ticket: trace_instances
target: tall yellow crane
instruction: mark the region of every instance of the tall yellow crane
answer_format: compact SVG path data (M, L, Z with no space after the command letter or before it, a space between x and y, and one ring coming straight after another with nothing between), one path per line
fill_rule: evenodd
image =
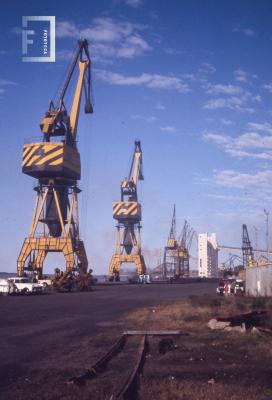
M143 180L142 153L140 141L136 140L133 157L128 177L121 181L121 201L115 202L113 204L113 218L118 221L117 227L115 253L112 257L109 268L109 272L110 280L119 280L119 276L121 265L124 263L134 263L138 274L146 274L146 267L143 255L141 253L141 227L140 223L142 218L141 211L141 205L138 201L137 188L138 181Z
M23 149L22 172L38 180L34 190L37 192L30 233L25 239L17 261L17 271L19 276L23 276L26 272L36 273L42 278L44 260L48 252L63 252L66 263L66 271L77 270L83 274L87 273L88 262L84 244L80 237L79 226L78 196L80 192L77 183L81 176L81 169L80 156L77 146L77 131L81 99L83 90L86 98L85 113L93 113L93 108L91 102L91 61L88 48L88 41L79 39L78 44L56 107L52 100L46 113L40 124L40 128L43 135L43 141L25 144ZM70 115L65 106L64 99L77 65L79 69L76 87L74 94Z

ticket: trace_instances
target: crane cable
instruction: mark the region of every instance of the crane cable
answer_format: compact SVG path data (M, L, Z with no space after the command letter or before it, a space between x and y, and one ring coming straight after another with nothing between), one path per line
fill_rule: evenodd
M89 206L90 181L90 176L91 164L90 160L91 150L92 149L91 144L92 143L91 138L92 126L92 122L87 120L88 129L86 129L87 133L83 136L84 144L81 148L85 151L82 151L83 158L82 156L83 162L83 172L82 177L83 175L82 184L83 191L82 198L82 212L81 225L81 229L82 238L86 239L86 230L88 218ZM88 84L89 93L87 92L86 85L84 85L85 101L89 100L88 99L88 95L90 95L90 102L94 108L94 100L92 80L91 69L91 61L90 61L88 77L87 85ZM86 80L86 77L83 78Z
M82 196L82 203L81 224L81 234L84 239L86 239L86 229L88 218L89 204L90 182L90 174L91 164L90 160L91 150L91 130L92 132L91 125L91 120L86 123L89 125L90 129L86 129L87 133L83 135L84 141L82 148L85 151L82 151L83 166L82 183L82 187L83 191Z

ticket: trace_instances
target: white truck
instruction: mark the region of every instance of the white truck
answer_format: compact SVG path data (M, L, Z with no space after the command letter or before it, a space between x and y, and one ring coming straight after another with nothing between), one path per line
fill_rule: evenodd
M13 283L8 281L8 279L2 279L1 277L0 282L0 294L5 296L16 292L16 288L14 284Z
M31 282L28 278L22 277L12 277L7 280L12 283L13 283L17 290L19 292L23 294L40 294L44 292L44 287L42 284L36 283Z

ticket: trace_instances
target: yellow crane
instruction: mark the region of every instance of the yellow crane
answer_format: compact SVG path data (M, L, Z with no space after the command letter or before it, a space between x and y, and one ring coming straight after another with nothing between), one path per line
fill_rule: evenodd
M138 201L137 188L138 181L144 179L143 174L141 142L136 140L133 157L128 177L121 181L121 201L115 202L113 204L113 218L118 221L117 227L115 253L112 257L109 268L109 274L110 280L119 280L119 276L121 265L124 263L134 263L136 267L136 270L139 275L146 273L146 267L143 255L141 253L141 227L140 223L142 218L141 211L141 205Z
M79 224L78 196L80 192L77 183L81 176L81 169L80 156L77 146L77 130L82 93L85 92L86 101L85 108L85 113L93 113L93 108L91 102L91 61L88 48L88 41L79 39L78 44L56 107L52 100L46 113L40 124L40 128L43 135L43 141L25 144L23 149L22 172L38 180L35 187L36 197L30 233L25 239L17 261L17 275L22 276L29 272L38 274L42 278L44 260L48 252L62 252L66 262L66 271L78 271L83 274L87 274L88 262L84 244L80 237ZM79 69L76 87L74 94L71 110L69 115L64 102L66 93L77 65Z

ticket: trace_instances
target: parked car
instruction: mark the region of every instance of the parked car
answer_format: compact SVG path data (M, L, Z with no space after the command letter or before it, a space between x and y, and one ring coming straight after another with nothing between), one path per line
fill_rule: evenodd
M6 279L0 279L0 294L4 295L8 295L16 292L16 288L12 281L11 283Z
M245 282L243 280L237 279L234 287L234 294L237 295L244 295L245 293Z
M150 275L146 274L143 274L139 275L138 279L138 283L148 284L151 283Z
M25 294L40 294L44 292L44 286L38 283L34 283L29 280L28 278L24 277L12 277L7 280L12 283L13 283L16 288L20 293Z
M229 279L221 280L216 290L216 292L220 295L225 296L238 295L236 296L243 295L244 295L245 289L245 283L243 280L239 279L231 278L227 278Z
M38 284L42 285L45 289L46 287L46 289L51 287L52 285L52 279L48 278L43 278L45 279L38 279Z

